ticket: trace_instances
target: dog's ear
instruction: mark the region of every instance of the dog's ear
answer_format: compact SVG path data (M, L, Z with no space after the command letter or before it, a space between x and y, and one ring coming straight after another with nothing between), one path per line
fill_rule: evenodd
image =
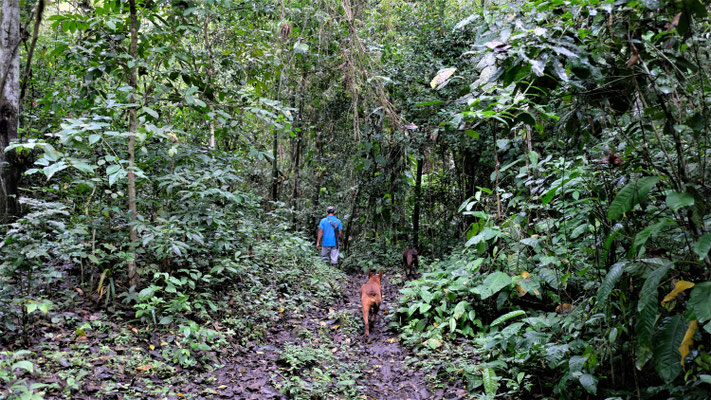
M378 275L379 278L381 279L383 275L383 271L380 271L380 273Z
M373 276L373 274L372 270L368 270L368 276L369 278Z

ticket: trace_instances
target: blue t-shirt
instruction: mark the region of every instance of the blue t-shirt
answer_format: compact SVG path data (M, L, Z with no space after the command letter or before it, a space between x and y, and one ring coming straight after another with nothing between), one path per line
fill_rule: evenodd
M329 246L336 246L336 241L334 232L334 228L331 224L335 225L338 229L342 231L343 227L342 223L336 216L330 215L321 220L319 224L319 229L323 229L322 245L326 247Z

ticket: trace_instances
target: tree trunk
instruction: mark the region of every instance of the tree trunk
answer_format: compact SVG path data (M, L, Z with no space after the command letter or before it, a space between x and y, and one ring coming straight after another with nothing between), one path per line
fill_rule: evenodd
M0 223L4 223L19 214L20 209L18 200L20 179L24 168L22 161L15 151L5 152L4 148L9 145L12 140L17 138L19 121L19 98L20 90L19 77L20 65L19 49L20 41L19 0L3 0L0 32Z
M272 155L273 153L272 168L272 182L271 193L272 201L276 202L278 199L279 172L278 167L278 129L272 125L273 133L273 148Z
M415 197L414 201L413 222L413 244L414 248L420 250L419 243L419 228L420 214L421 192L421 181L423 170L423 166L424 160L422 156L419 156L417 160L416 180L415 185Z
M500 195L499 191L500 177L499 173L500 165L500 161L498 158L497 133L497 128L496 124L492 124L493 140L494 168L495 166L495 184L494 189L496 201L497 221L500 221L502 217L502 208Z
M136 110L134 106L129 107L129 131L128 148L129 164L127 177L128 181L128 201L130 221L130 251L132 255L128 262L128 277L131 286L138 286L140 282L136 266L135 251L137 240L137 234L135 224L137 221L137 206L135 176L133 168L135 163L135 135L137 131ZM129 0L131 32L130 33L130 52L131 60L134 61L134 66L130 68L128 83L133 89L130 96L129 103L134 103L135 99L135 93L137 89L137 71L136 67L137 53L137 21L136 4L135 0Z
M36 10L36 18L33 30L33 34L31 44L27 54L24 74L22 78L20 98L21 103L25 97L26 90L27 84L30 78L31 74L31 68L33 56L38 38L39 30L40 25L42 20L43 11L45 7L45 0L39 0L37 4Z
M344 251L348 251L350 244L350 238L353 225L354 217L357 210L358 203L360 199L361 189L363 185L359 184L356 190L355 196L353 198L353 203L352 203L348 219L345 228L345 233L344 231L345 236L343 245L344 247Z
M207 72L209 85L213 85L214 68L213 65L213 54L211 44L208 33L210 15L210 11L206 7L206 15L203 29L205 46L208 53L208 61ZM216 148L215 129L214 117L209 117L209 125L210 135L208 141L209 148L213 150ZM209 106L210 112L214 114L214 106L211 101Z
M305 92L304 92L306 76L304 71L301 77L300 86L299 104L296 119L294 126L298 129L294 140L296 141L293 162L292 164L294 172L293 177L293 187L291 199L292 208L296 209L299 196L300 176L300 169L301 155L303 143L304 116L303 116ZM293 225L296 226L296 213L294 213L292 220Z
M476 175L478 171L479 155L469 147L469 143L464 143L462 151L462 171L464 175L463 179L464 191L463 191L465 199L473 196L475 192L475 188L477 180L477 176Z

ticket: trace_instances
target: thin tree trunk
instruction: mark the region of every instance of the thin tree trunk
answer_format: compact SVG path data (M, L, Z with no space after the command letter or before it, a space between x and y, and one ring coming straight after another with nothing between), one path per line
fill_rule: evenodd
M22 80L21 86L20 99L20 103L24 99L26 91L27 83L29 80L31 72L31 68L34 51L36 47L36 44L38 37L39 28L41 23L43 11L45 6L45 0L39 0L37 4L37 13L35 22L33 30L33 34L31 44L27 54L26 61L25 69Z
M419 231L420 213L421 191L421 181L423 170L424 157L419 156L417 160L416 180L415 185L415 197L414 201L413 224L413 244L414 248L420 250L419 243Z
M278 166L278 129L272 125L273 133L273 148L272 155L273 153L272 168L272 187L271 193L272 201L278 201L278 187L279 183Z
M500 178L499 174L500 162L498 158L497 137L496 125L492 123L493 139L493 147L495 167L495 186L494 188L496 200L497 217L497 221L501 219L502 215L502 210L500 194L498 189L499 189Z
M19 182L24 168L22 160L15 151L5 152L4 150L12 140L17 138L19 121L19 96L20 90L19 79L20 61L19 52L20 38L19 0L3 0L0 33L0 223L4 223L19 214L20 210L18 198L19 194Z
M130 250L132 255L128 262L128 277L131 286L138 286L140 282L136 266L135 251L137 240L137 233L135 225L137 221L137 204L136 193L135 174L133 169L135 161L135 135L137 131L136 112L135 107L129 108L129 131L128 148L129 164L127 177L128 181L128 203L130 218ZM129 0L131 32L130 33L130 55L134 65L130 68L129 81L128 83L133 89L130 96L129 103L134 103L135 99L135 92L137 89L137 71L136 67L137 55L137 17L135 0Z
M316 170L314 177L314 191L313 210L319 210L320 204L320 190L323 176L322 172ZM323 146L321 134L321 129L316 129L315 146L315 150L314 161L315 165L319 165L322 162ZM314 238L318 231L319 215L318 211L311 215L310 226L308 232L313 228ZM347 242L347 236L346 238L346 244Z
M348 219L345 228L344 251L348 251L350 243L350 237L352 229L355 214L357 210L357 206L360 199L361 189L363 185L359 184L356 191L353 201Z
M279 131L272 122L271 129L273 129L273 148L272 155L273 153L272 168L272 182L271 193L272 201L277 202L279 197L278 188L279 184L278 153L279 146L278 143L278 135ZM284 75L286 71L286 66L283 66L279 75L279 81L277 86L276 97L277 102L279 102L281 98L281 89ZM284 60L285 42L284 37L280 40L281 46L281 50L279 54L280 60L281 60L280 65L284 65ZM283 0L281 1L282 10L282 20L284 19Z
M204 36L205 46L207 50L208 54L208 64L207 69L208 81L210 85L213 85L214 68L213 67L213 54L209 37L208 33L209 21L209 10L206 10L206 15L204 25ZM216 149L215 128L214 117L209 117L209 127L210 131L209 144L210 149ZM209 106L211 113L214 113L214 105L211 103Z
M300 94L297 118L298 118L295 125L299 131L296 134L296 141L293 165L294 174L293 177L294 181L291 199L292 207L295 210L297 201L299 197L300 175L300 167L303 137L303 128L305 124L303 122L303 114L305 78L305 74L302 74L300 85ZM297 217L295 212L292 219L292 224L296 227Z

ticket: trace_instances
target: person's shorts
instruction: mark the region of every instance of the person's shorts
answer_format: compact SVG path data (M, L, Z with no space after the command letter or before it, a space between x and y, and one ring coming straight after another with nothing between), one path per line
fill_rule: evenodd
M321 259L324 261L329 262L333 265L337 265L339 250L337 246L323 246L321 250Z

